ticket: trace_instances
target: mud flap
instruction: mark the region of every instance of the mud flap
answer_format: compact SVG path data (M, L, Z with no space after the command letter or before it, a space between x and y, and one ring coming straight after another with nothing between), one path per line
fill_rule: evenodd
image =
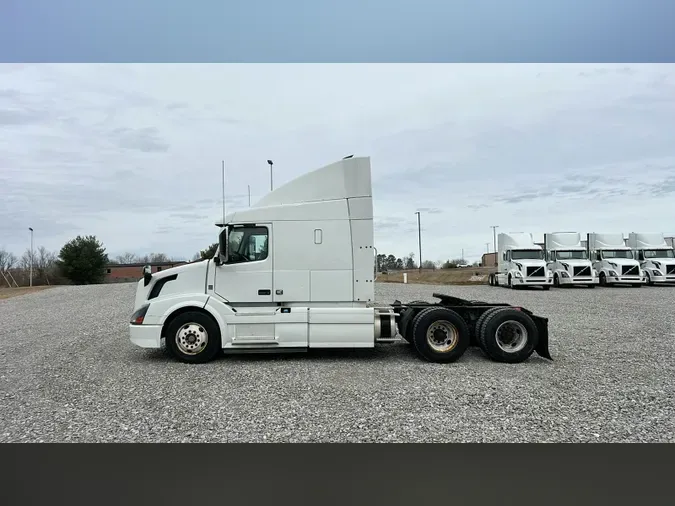
M538 343L535 349L536 353L540 356L544 358L552 361L553 360L550 354L549 347L548 319L532 315L533 320L534 320L538 330L539 336Z

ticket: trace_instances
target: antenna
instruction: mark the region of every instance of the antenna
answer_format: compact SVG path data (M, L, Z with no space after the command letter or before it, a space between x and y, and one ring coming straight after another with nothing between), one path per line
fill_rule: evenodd
M225 218L226 210L225 212L226 207L225 200L225 160L223 160L223 226L225 226Z

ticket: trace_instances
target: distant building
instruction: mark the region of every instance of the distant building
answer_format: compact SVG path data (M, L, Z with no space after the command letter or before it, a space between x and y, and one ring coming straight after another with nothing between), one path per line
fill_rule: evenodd
M481 264L482 267L493 267L497 265L497 255L496 251L491 253L486 253L482 255Z
M142 278L143 274L143 269L146 263L134 263L130 264L108 264L106 267L106 273L105 282L125 282L136 281ZM154 273L173 267L185 264L185 261L178 261L174 262L159 262L151 264L152 273Z

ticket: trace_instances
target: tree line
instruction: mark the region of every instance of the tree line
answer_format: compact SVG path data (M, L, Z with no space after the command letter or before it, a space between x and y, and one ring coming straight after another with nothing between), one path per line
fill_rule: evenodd
M139 255L129 252L110 258L101 242L93 235L78 236L65 244L58 252L49 251L46 247L40 246L32 251L28 248L20 257L0 247L0 286L27 286L30 282L30 271L32 258L32 285L77 284L90 284L103 282L106 274L106 266L118 264L144 264L183 261L162 253L154 253ZM197 259L201 256L197 254Z
M106 266L113 264L153 264L167 262L180 262L184 259L172 258L163 253L151 253L143 256L128 252L110 259L102 242L92 235L78 236L65 244L57 253L40 246L32 252L29 248L20 257L0 248L0 285L28 285L32 257L33 277L33 284L37 285L70 283L77 284L103 283L106 273ZM393 254L377 254L378 271L389 271L417 269L418 265L415 259L415 254L411 253L401 258ZM440 262L426 260L422 262L422 269L444 269L455 268L466 263L462 258ZM196 253L191 260L196 261L213 258L218 243L213 243L206 248Z
M402 258L389 254L383 253L377 255L377 264L378 270L383 272L390 271L419 269L419 265L415 260L415 253L410 253ZM422 261L421 268L430 270L441 269L447 269L456 268L462 265L468 265L464 259L456 259L450 260L436 262L429 260ZM479 262L474 262L471 266L478 266Z

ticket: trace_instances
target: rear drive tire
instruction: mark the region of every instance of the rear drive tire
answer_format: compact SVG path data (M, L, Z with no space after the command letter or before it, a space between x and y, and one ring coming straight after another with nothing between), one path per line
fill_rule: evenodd
M538 344L538 330L533 320L524 312L511 308L501 308L490 313L483 322L479 339L480 346L487 357L496 362L509 363L519 363L528 359Z
M503 306L494 307L489 309L482 313L476 322L474 329L474 340L476 344L480 345L480 336L485 322L488 315L500 309L504 308Z
M414 344L412 338L412 327L414 318L417 313L412 309L406 309L401 316L399 324L399 332L404 339L410 344ZM417 300L409 303L410 304L427 304L427 301L421 301Z
M454 362L463 355L470 343L470 334L467 324L459 314L449 309L441 307L431 307L420 312L414 320L412 335L416 350L422 358L431 362L444 363Z
M221 336L219 326L210 317L199 311L191 311L183 313L172 319L166 330L166 346L172 356L181 362L188 363L205 363L210 361L217 355L221 348Z

